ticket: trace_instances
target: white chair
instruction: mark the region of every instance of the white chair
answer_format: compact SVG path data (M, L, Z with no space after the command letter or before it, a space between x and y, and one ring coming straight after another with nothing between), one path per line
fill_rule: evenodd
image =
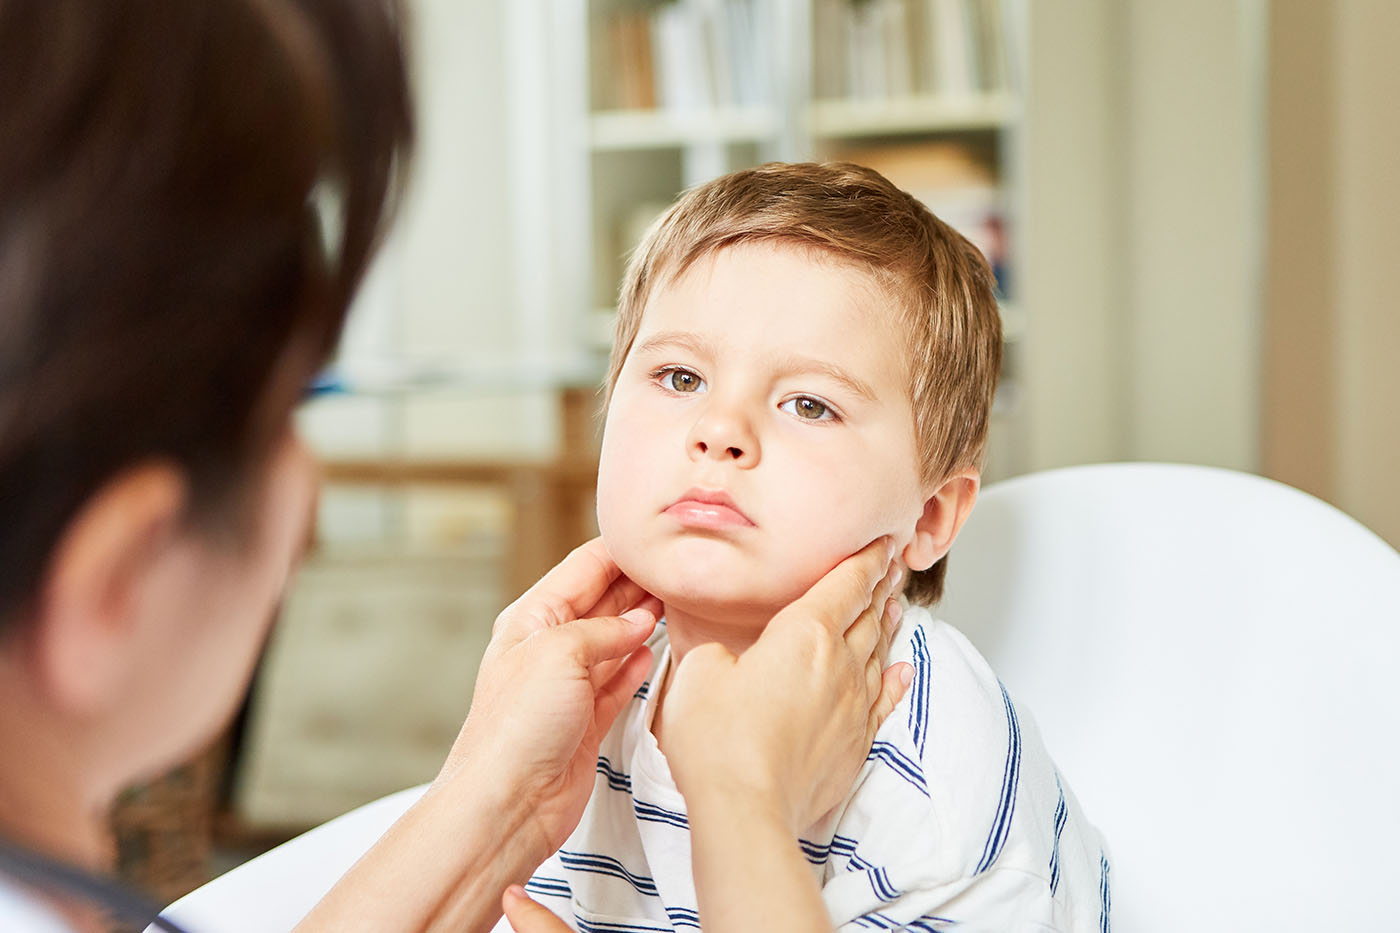
M1400 868L1400 554L1351 518L1302 492L1257 477L1201 467L1122 464L1072 468L1018 478L987 489L952 552L943 617L963 629L997 669L1008 689L1031 714L1090 820L1105 832L1112 857L1113 921L1119 931L1400 929L1394 895Z
M207 883L165 909L162 915L194 933L268 933L291 930L382 833L427 790L425 785L386 796L325 823ZM153 926L146 933L158 933Z

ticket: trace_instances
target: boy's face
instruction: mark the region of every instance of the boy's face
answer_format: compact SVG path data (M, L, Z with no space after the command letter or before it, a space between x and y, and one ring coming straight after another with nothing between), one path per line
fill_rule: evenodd
M920 481L902 330L872 278L858 268L789 244L762 242L730 246L701 259L677 280L653 294L611 397L603 440L598 487L598 519L606 544L626 574L666 602L669 611L760 625L846 557L881 535L892 534L901 549L912 538L927 495Z

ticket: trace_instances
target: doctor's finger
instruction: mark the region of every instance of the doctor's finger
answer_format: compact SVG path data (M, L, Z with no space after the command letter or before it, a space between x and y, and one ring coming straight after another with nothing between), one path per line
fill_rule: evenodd
M875 604L863 610L844 634L844 640L856 663L863 664L875 655L883 629L883 615Z
M864 609L872 603L875 590L884 576L893 553L893 541L887 535L871 543L860 551L844 560L813 585L806 593L791 604L785 612L791 611L819 621L835 632L845 632Z
M582 611L579 617L588 617L612 615L618 615L627 610L636 607L650 595L639 585L622 574L615 578L596 602Z
M874 655L879 656L882 664L888 653L889 640L892 633L891 614L900 612L897 602L890 595L901 580L903 571L900 566L893 566L876 586L869 605L844 633L848 648L860 662Z
M506 917L515 933L570 933L569 928L546 908L530 899L522 887L512 886L505 891L502 898L502 906Z
M912 682L914 671L911 665L905 662L898 662L883 672L880 692L872 706L867 722L866 739L867 747L873 742L878 730L902 699Z
M590 668L590 683L596 691L610 681L625 660L621 658L612 658L598 663ZM657 621L661 618L664 607L660 600L650 594L646 594L637 604L623 607L630 618L636 613L650 613ZM624 613L620 610L612 614L620 615Z
M618 714L627 704L641 687L651 669L654 658L652 650L646 645L629 656L620 664L611 680L595 691L595 724L600 734L607 733Z
M636 608L619 615L580 619L538 635L548 637L553 644L591 672L597 665L625 658L643 644L655 628L656 615L647 608Z
M888 660L892 643L895 636L899 631L904 609L902 604L897 596L891 596L886 600L882 620L881 629L875 651L875 655L883 666Z
M527 609L534 604L542 606L557 614L562 611L567 618L550 620L555 624L586 616L608 591L621 572L599 536L577 547L512 605Z

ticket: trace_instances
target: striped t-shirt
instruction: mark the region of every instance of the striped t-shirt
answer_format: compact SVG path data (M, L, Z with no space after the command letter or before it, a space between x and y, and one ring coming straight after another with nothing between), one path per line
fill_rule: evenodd
M906 612L890 658L911 662L916 674L905 697L884 724L847 800L801 836L800 845L820 883L833 926L841 930L981 931L1109 931L1109 860L1097 831L1086 821L1070 789L1050 758L1028 716L1016 706L983 658L958 631L916 606ZM699 929L686 808L650 729L654 708L650 687L661 682L671 659L663 625L657 627L654 670L601 745L594 791L577 830L525 885L530 894L582 933L631 933Z

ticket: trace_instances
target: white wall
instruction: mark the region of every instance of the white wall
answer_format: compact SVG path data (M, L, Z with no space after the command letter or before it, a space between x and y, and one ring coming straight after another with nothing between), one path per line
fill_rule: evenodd
M1030 3L1027 42L1028 75L1025 106L1022 234L1019 238L1028 336L1025 345L1027 467L1032 470L1083 462L1118 459L1124 456L1122 269L1121 263L1123 146L1118 101L1122 94L1121 17L1115 4L1096 0L1066 0L1049 13L1044 5Z
M408 401L333 399L313 405L301 419L307 434L324 453L354 456L396 450L433 458L468 455L546 456L553 450L556 410L546 392L520 390L522 367L512 367L532 344L524 330L512 251L512 170L505 4L434 0L410 0L409 48L419 130L409 187L394 231L368 279L351 318L342 355L348 359L396 357L443 362L466 371L504 370L491 387L460 386Z
M1133 459L1186 461L1252 471L1259 467L1259 365L1264 103L1263 8L1249 0L1134 1L1130 5L1127 36L1131 64L1125 126L1128 142L1127 298L1130 316L1128 450Z
M404 351L478 353L488 356L514 348L516 337L509 312L512 302L506 221L508 217L508 153L502 145L507 118L502 51L502 4L454 0L412 0L412 53L420 132L413 187L405 206L401 229L402 287L401 345Z
M1333 151L1336 234L1332 258L1336 272L1336 444L1333 453L1336 502L1400 548L1400 413L1400 239L1400 124L1394 113L1400 97L1400 70L1396 63L1396 40L1400 35L1400 4L1377 2L1349 2L1336 4L1336 137Z
M1183 0L1168 4L1145 0L1068 0L1053 5L1031 4L1026 142L1026 201L1027 403L1030 407L1029 468L1038 469L1086 461L1136 459L1189 461L1252 470L1258 462L1262 144L1262 8L1253 0Z

